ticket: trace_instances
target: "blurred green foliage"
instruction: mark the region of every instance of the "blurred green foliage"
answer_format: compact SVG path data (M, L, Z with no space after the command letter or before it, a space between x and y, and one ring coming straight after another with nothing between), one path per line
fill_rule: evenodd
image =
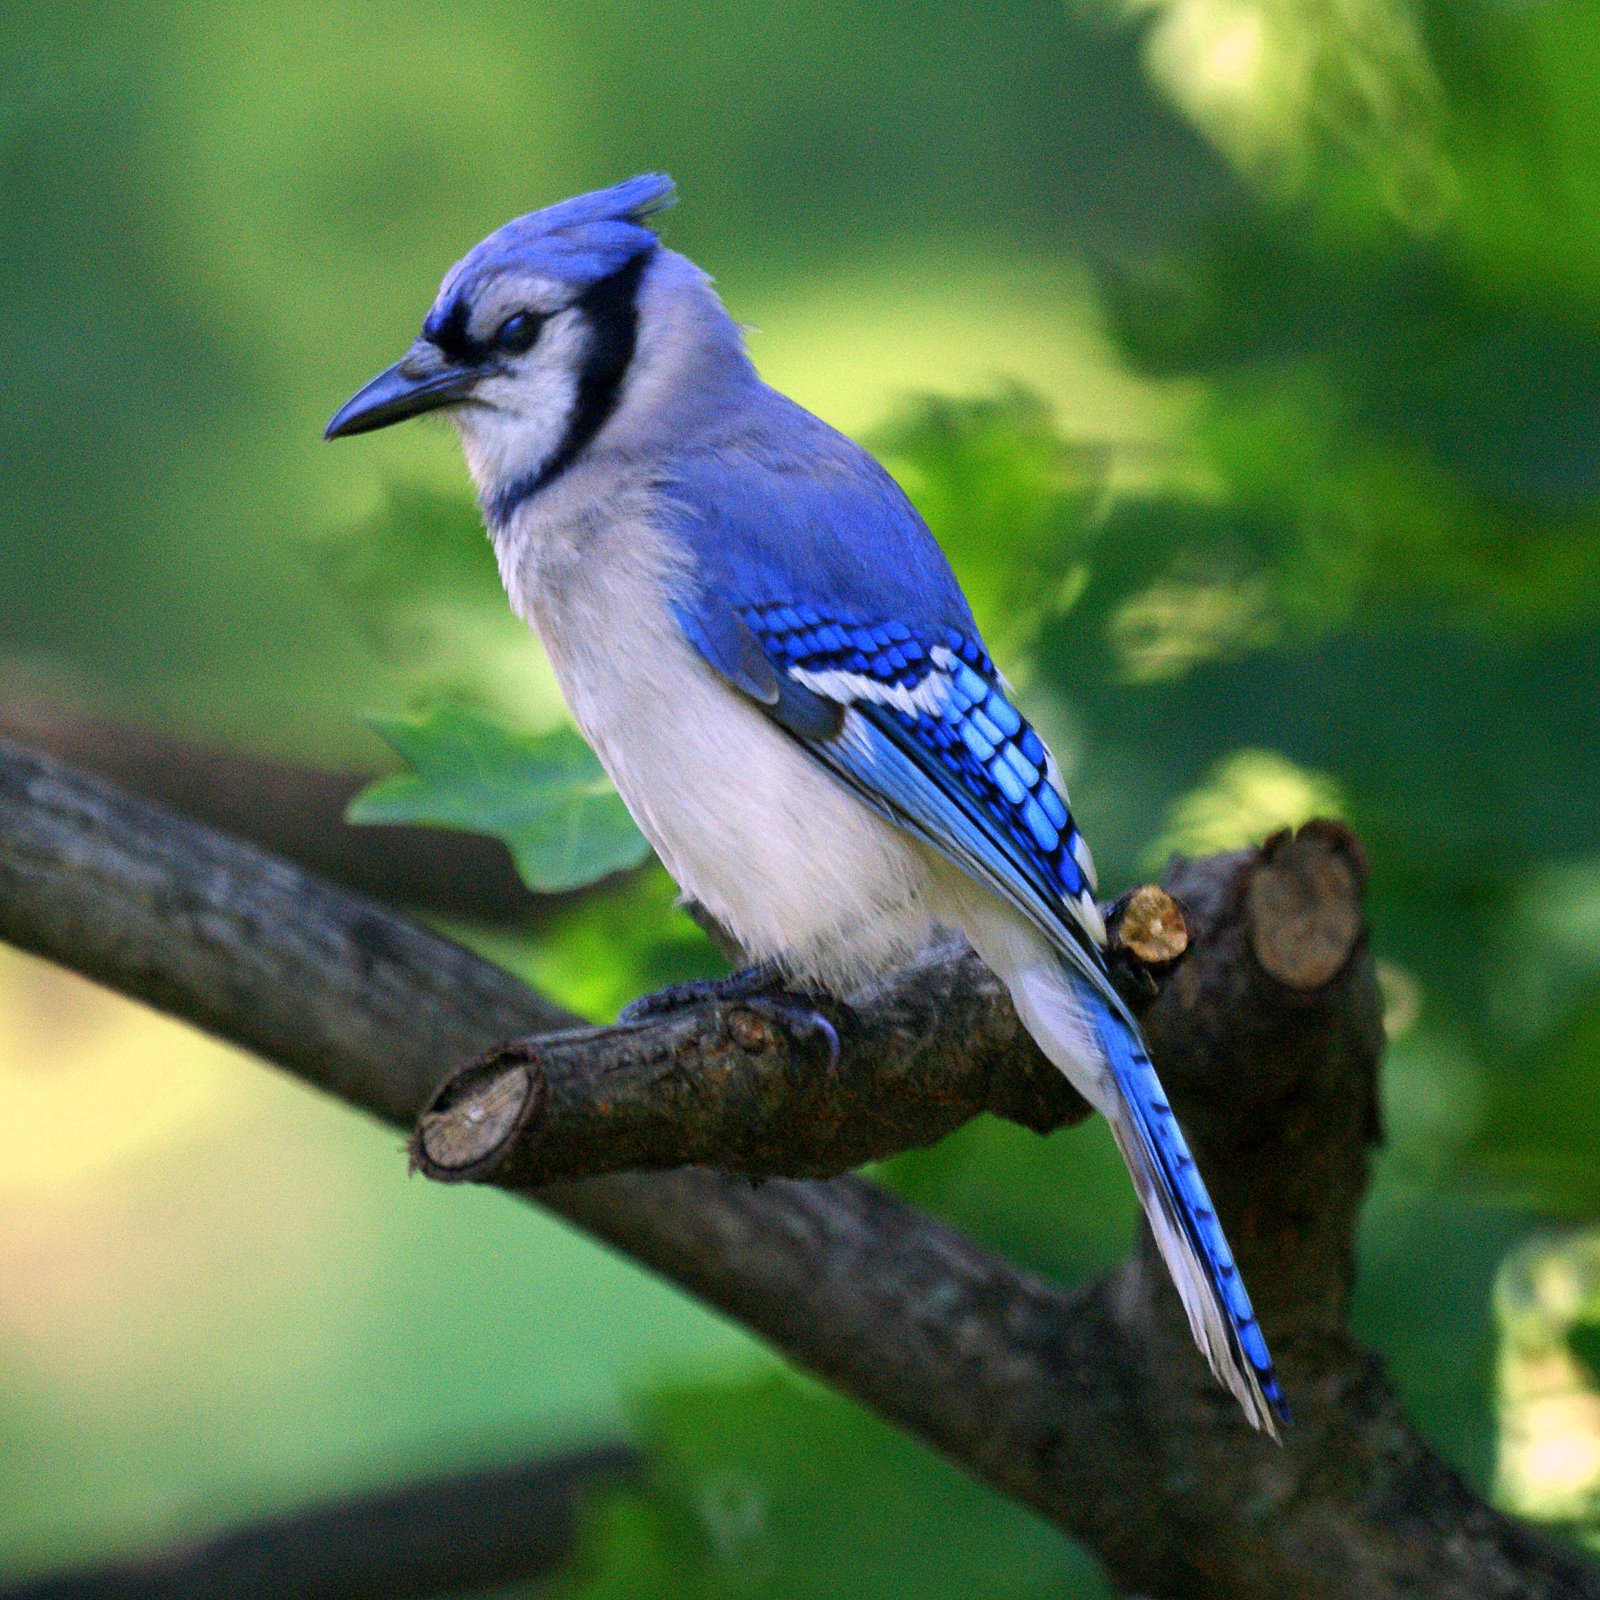
M504 215L636 168L668 167L685 191L667 235L713 270L770 378L869 439L919 504L954 561L996 653L1059 755L1109 887L1151 872L1166 849L1214 849L1335 808L1372 852L1371 910L1390 1017L1386 1144L1364 1223L1356 1316L1433 1441L1482 1486L1494 1481L1495 1273L1535 1230L1600 1225L1600 136L1600 11L1585 0L1084 0L1065 6L770 9L730 0L620 7L265 7L107 5L94 25L19 7L1 63L0 146L14 203L0 221L8 449L0 670L178 724L316 754L358 751L358 712L445 696L474 713L496 808L537 751L571 751L551 677L506 608L449 438L415 429L325 453L313 442L324 415L410 335L443 264ZM843 1403L791 1381L729 1374L727 1345L710 1339L639 1406L656 1468L648 1487L596 1508L576 1594L1100 1593L1063 1544ZM1035 1269L1069 1279L1113 1260L1134 1221L1126 1180L1099 1125L1046 1141L985 1122L887 1166L885 1179ZM657 869L600 890L530 939L456 929L597 1018L643 989L717 966ZM136 1535L77 1503L49 1551ZM304 1441L334 1480L345 1444L333 1429ZM467 1300L434 1308L440 1340L474 1315ZM540 1415L539 1363L525 1352L528 1415ZM434 783L429 820L467 815ZM578 1250L550 1270L577 1297ZM226 1470L250 1478L245 1440Z
M1532 1239L1506 1261L1498 1279L1495 1305L1501 1340L1497 1371L1504 1424L1495 1487L1500 1501L1528 1516L1551 1522L1600 1549L1600 1238L1593 1232L1574 1237Z
M623 1600L656 1595L692 1600L738 1600L759 1595L805 1600L824 1594L879 1600L914 1594L932 1600L1020 1600L1030 1597L1107 1594L1088 1559L1022 1509L995 1496L888 1425L793 1377L772 1375L712 1392L668 1388L652 1395L639 1421L651 1464L647 1487L613 1496L589 1518L587 1542L557 1594L575 1600Z

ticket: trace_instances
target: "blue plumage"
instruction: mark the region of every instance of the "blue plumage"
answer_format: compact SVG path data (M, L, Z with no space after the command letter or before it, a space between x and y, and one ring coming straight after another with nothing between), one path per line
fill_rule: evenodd
M1043 744L1006 697L952 570L897 484L858 446L769 389L752 398L761 453L680 462L664 485L676 533L693 552L696 581L676 607L680 622L702 655L742 692L776 710L778 719L868 802L948 855L960 847L960 861L1052 937L1066 936L1088 952L1098 920L1088 893L1087 853L1063 798L1045 776L1048 759ZM812 702L819 697L856 714L840 738L841 718ZM859 684L836 683L837 693L819 695L818 681L853 677Z
M696 582L683 604L703 614L728 606L791 609L799 626L807 610L837 621L845 613L866 623L897 623L921 639L938 639L950 628L971 639L978 633L965 597L940 549L896 483L877 462L844 436L771 389L760 389L744 398L737 447L713 458L696 453L672 461L660 486L673 535L690 554ZM849 518L850 538L838 537L845 518Z
M582 195L512 220L469 252L446 276L434 309L438 311L464 297L468 304L488 277L519 269L587 288L656 246L655 236L646 224L648 218L673 204L676 192L670 177L646 173L605 190Z
M341 408L326 431L337 438L445 407L458 425L513 605L537 626L576 718L670 871L753 952L807 981L842 988L902 957L940 923L958 927L1005 984L1038 1045L1105 1116L1123 1153L1200 1348L1254 1425L1271 1431L1287 1411L1224 1234L1131 1017L1105 970L1092 864L1046 749L1005 690L950 567L916 511L883 468L852 442L762 382L705 274L657 241L647 221L673 198L670 180L649 175L512 220L451 268L412 349Z

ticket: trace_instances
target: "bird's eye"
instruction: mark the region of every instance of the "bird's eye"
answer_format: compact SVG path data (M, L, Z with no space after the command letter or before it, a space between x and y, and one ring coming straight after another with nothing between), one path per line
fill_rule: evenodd
M496 332L494 342L497 349L504 353L518 355L528 350L537 339L543 320L533 313L522 311L513 314L504 320Z

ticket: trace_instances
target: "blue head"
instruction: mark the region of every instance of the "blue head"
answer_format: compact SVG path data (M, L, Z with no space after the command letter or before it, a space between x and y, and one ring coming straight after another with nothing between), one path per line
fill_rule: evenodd
M447 273L418 338L404 357L357 393L329 422L325 437L337 438L379 428L425 412L449 408L479 482L551 479L586 446L611 415L638 336L638 296L641 279L658 251L658 240L644 220L673 202L673 184L664 175L646 175L515 218L484 239Z

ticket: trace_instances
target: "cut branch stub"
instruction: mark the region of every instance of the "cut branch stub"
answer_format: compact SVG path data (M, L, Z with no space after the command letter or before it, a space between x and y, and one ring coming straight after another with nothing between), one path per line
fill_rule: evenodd
M828 1066L817 1060L817 1041L784 1025L785 1007L761 1004L779 991L753 989L744 976L707 995L610 1028L578 1030L501 1045L447 1080L420 1119L411 1146L413 1167L440 1181L485 1181L529 1187L612 1172L704 1165L752 1177L826 1177L935 1141L985 1110L1043 1133L1088 1116L1088 1107L1021 1028L1000 984L964 945L951 942L853 997L850 1006L824 1001L840 1039L839 1059ZM1184 912L1165 889L1147 884L1111 908L1110 945L1119 975L1147 1000L1189 945Z
M791 1035L742 980L721 994L612 1028L579 1030L500 1045L447 1080L420 1119L411 1146L413 1166L440 1181L486 1181L530 1187L610 1172L704 1165L753 1177L825 1177L937 1140L984 1110L1043 1132L1083 1118L1089 1109L1021 1029L996 980L964 946L945 946L836 1008L841 1058L828 1069L812 1060L814 1041ZM1361 925L1357 876L1343 859L1344 836L1307 829L1296 840L1282 835L1245 870L1252 936L1264 969L1302 989L1316 964L1338 971ZM1109 945L1117 974L1142 1005L1158 994L1190 947L1191 923L1167 888L1144 884L1109 908Z
M1318 821L1270 838L1260 849L1204 861L1175 861L1164 876L1188 916L1195 943L1142 1016L1151 1050L1212 1194L1270 1340L1288 1322L1301 1332L1343 1328L1354 1271L1352 1240L1378 1123L1378 1069L1383 1043L1380 1002L1366 939L1362 900L1365 866L1353 835L1336 823ZM1279 1336L1274 1347L1283 1363L1292 1348ZM1152 1282L1165 1281L1158 1262L1150 1261ZM1168 1319L1176 1347L1182 1329Z
M517 1058L517 1047L497 1048L448 1079L418 1121L411 1147L411 1167L441 1182L475 1181L493 1168L503 1147L523 1128L541 1119L550 1095L548 1080L536 1064Z
M1107 943L1112 951L1125 951L1147 966L1164 966L1184 954L1189 945L1189 931L1181 908L1163 886L1146 884L1138 887L1114 903L1107 915Z
M1362 929L1362 900L1367 868L1355 836L1337 822L1319 821L1307 824L1296 835L1285 830L1266 840L1247 887L1247 913L1252 950L1262 969L1290 989L1307 993L1321 988L1337 977L1355 948Z
M1147 1250L1072 1294L1017 1269L867 1182L749 1184L697 1170L541 1188L540 1202L755 1331L799 1365L944 1451L981 1479L1068 1529L1095 1551L1123 1592L1206 1600L1600 1600L1600 1581L1583 1559L1484 1505L1409 1427L1375 1360L1356 1346L1343 1321L1382 1041L1376 984L1358 927L1335 979L1309 995L1269 975L1258 954L1267 890L1246 910L1256 851L1172 867L1166 879L1193 937L1143 1016L1153 1056L1183 1115L1287 1379L1296 1420L1280 1449L1254 1439L1194 1353L1180 1306ZM572 1027L573 1019L499 969L377 905L95 779L0 741L0 936L209 1029L394 1124L411 1124L441 1066L519 1032ZM944 954L885 984L887 1012L929 990L987 1061L981 1099L1039 1127L1082 1113L1025 1042L996 985L971 956ZM1337 834L1314 828L1302 848L1315 855ZM1360 881L1359 856L1341 847L1352 874L1336 899Z

